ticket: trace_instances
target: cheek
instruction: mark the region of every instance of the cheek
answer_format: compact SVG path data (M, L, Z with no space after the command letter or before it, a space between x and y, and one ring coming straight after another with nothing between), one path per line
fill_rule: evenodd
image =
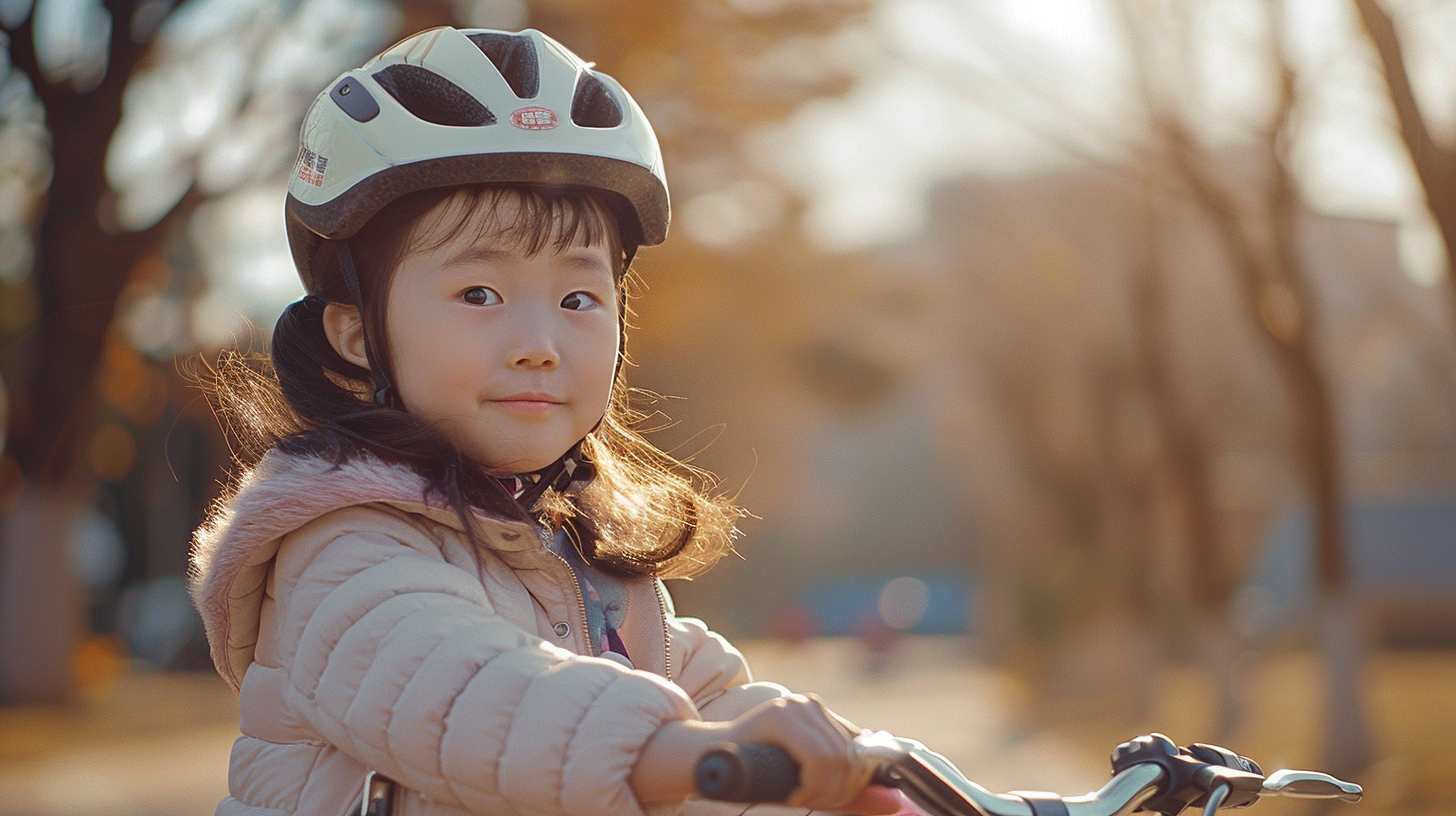
M391 361L397 388L408 409L426 420L440 418L441 412L462 393L471 390L464 375L472 369L461 358L462 348L458 340L459 332L449 323L449 316L425 309L407 299L391 300L391 310L387 322L389 328Z
M608 399L615 379L617 364L619 336L614 322L610 331L605 332L593 344L593 352L591 356L591 372L590 376L595 391L604 402Z

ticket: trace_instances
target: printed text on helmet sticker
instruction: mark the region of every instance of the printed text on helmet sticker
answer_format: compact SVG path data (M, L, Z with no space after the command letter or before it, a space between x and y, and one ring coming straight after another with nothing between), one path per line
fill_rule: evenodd
M298 164L297 178L316 187L321 187L328 162L327 157L317 154L305 147L301 149Z
M558 118L555 112L547 108L536 106L532 106L519 109L513 112L510 117L511 123L519 128L530 130L547 130L557 128Z

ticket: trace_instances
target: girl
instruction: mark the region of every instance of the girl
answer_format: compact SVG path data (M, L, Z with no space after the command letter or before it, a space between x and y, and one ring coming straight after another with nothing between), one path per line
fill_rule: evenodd
M620 86L542 34L441 29L408 38L322 92L307 115L287 205L290 244L308 295L285 310L272 337L271 368L256 374L236 358L221 368L216 386L230 424L262 454L196 535L193 588L219 672L240 693L241 721L221 815L342 814L358 807L367 773L392 779L395 816L477 813L630 814L676 808L690 796L692 768L708 744L724 740L776 742L804 766L790 805L869 814L894 812L900 799L868 784L871 769L851 750L854 729L815 700L751 678L739 653L696 620L676 617L659 578L699 574L728 549L737 509L694 488L683 467L631 431L620 362L627 273L635 249L665 239L669 203L656 139L641 111Z

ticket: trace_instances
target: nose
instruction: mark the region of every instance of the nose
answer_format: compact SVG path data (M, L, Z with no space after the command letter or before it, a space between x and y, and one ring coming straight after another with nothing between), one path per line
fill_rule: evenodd
M516 341L508 351L508 363L514 369L551 371L560 366L561 360L549 318L545 315L531 314L534 310L524 310L513 328Z
M527 351L523 351L516 355L511 364L512 368L525 369L538 369L547 371L554 370L559 364L559 356L549 350L543 348Z

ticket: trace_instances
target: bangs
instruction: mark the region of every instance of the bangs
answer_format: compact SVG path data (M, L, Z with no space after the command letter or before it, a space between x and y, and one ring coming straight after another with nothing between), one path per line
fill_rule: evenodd
M476 242L484 242L488 237L494 242L533 257L548 249L558 252L571 248L606 243L614 260L614 277L622 274L622 250L617 218L608 204L595 192L569 188L479 186L456 188L415 223L402 254L434 250L464 235Z

